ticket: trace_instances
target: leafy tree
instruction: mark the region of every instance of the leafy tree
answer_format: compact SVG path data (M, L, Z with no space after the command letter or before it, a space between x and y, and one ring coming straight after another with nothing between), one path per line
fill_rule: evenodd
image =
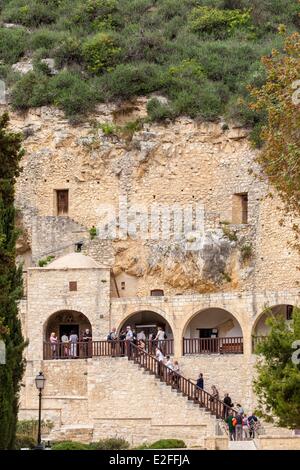
M261 137L264 142L264 146L257 159L269 181L278 192L286 206L287 210L300 216L300 148L299 144L300 114L300 34L295 33L287 37L283 53L274 50L270 56L262 59L266 69L267 75L266 83L259 88L252 88L253 101L251 108L258 111L264 110L267 115L267 120L261 131ZM299 229L296 225L294 228Z
M22 274L21 267L16 267L16 251L15 246L18 233L15 227L14 190L15 181L20 172L19 163L23 153L21 149L21 136L7 130L9 119L5 113L0 119L0 326L0 338L6 345L6 364L0 366L0 449L13 449L15 437L18 408L20 383L24 370L23 350L25 346L21 330L21 325L18 315L18 303L22 294Z
M256 367L258 375L254 382L254 389L259 399L259 410L262 416L271 421L277 418L279 425L284 427L293 428L300 428L300 374L299 353L297 361L297 352L293 346L293 342L298 342L298 350L300 341L300 309L295 307L293 313L293 317L291 325L282 316L270 316L266 322L271 329L269 335L257 346L256 351L260 356Z

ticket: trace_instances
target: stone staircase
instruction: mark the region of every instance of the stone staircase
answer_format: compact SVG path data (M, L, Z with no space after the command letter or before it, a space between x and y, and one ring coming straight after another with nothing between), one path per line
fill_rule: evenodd
M72 424L71 420L61 423L60 427L53 430L46 440L79 440L83 442L90 442L109 437L121 437L127 440L133 446L166 438L182 439L190 447L204 448L205 438L215 435L217 423L217 419L209 412L201 408L176 391L126 358L112 358L102 357L88 360L87 371L87 391L86 410L79 411L83 414L82 424Z
M257 450L255 443L253 440L249 440L249 441L244 440L242 441L229 441L228 448L228 450Z
M204 447L204 438L215 434L216 418L209 413L193 403L188 401L182 394L172 389L153 375L141 369L135 364L123 358L116 358L115 362L110 361L110 381L107 380L107 372L102 369L100 376L96 371L103 360L93 360L94 376L97 376L96 383L91 386L90 393L94 394L98 384L106 380L106 398L88 411L94 423L94 430L93 439L96 440L108 435L116 435L126 438L132 446L142 442L149 442L165 438L175 438L184 440L188 446ZM110 411L113 407L115 415L112 417ZM117 389L113 386L116 382L120 385Z
M206 438L213 438L217 436L227 439L224 422L216 418L211 412L195 403L177 389L170 386L148 370L126 357L94 357L81 364L82 368L78 369L75 361L68 361L68 376L80 375L82 393L80 397L70 401L63 399L65 394L61 384L57 384L57 389L53 393L53 400L60 396L62 421L44 440L78 440L82 442L90 442L109 437L120 437L126 439L133 446L168 438L181 439L191 448L206 448ZM233 450L241 450L255 447L253 441L229 442L229 448ZM271 425L263 424L263 434L274 435L275 431L281 436L282 430ZM56 376L60 376L67 363L56 362ZM292 433L284 430L286 434Z

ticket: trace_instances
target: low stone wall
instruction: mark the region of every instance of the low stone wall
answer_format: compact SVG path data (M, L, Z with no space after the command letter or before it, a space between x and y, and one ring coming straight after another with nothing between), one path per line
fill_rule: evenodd
M205 438L204 443L205 450L228 450L228 442L229 444L228 437L226 436L218 436L214 437L211 437Z
M278 436L274 437L268 436L260 437L254 440L256 445L259 450L300 450L300 436L289 437L283 436Z

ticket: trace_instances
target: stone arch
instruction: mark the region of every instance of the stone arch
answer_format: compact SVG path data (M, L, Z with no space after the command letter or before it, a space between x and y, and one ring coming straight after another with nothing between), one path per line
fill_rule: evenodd
M251 333L253 340L253 346L257 341L254 339L262 337L267 336L269 331L269 327L265 323L268 317L272 315L282 315L287 320L289 320L295 304L282 303L281 304L277 304L266 308L259 314L255 320L254 324L253 324Z
M149 308L141 309L137 311L132 312L123 319L119 324L117 330L119 334L122 329L129 325L137 330L137 332L144 330L146 337L155 330L159 326L163 327L167 335L167 339L173 339L173 330L172 326L168 320L162 314Z
M75 331L79 338L79 341L85 329L89 329L92 334L92 326L90 321L86 315L81 312L74 310L67 309L65 310L60 310L50 315L45 322L43 328L43 338L45 342L49 341L50 335L53 331L55 333L60 341L62 335L65 334L69 335L73 331Z
M243 330L238 318L226 309L219 307L207 307L197 311L191 315L184 325L182 332L184 347L183 353L201 353L203 348L208 352L221 352L222 347L224 352L232 352L243 353Z

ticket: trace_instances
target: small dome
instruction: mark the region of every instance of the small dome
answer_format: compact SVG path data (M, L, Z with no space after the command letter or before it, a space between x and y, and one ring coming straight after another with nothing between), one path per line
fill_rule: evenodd
M78 268L76 269L96 268L100 268L99 264L89 256L86 256L80 253L70 253L55 260L47 265L47 268L54 269L73 269Z

